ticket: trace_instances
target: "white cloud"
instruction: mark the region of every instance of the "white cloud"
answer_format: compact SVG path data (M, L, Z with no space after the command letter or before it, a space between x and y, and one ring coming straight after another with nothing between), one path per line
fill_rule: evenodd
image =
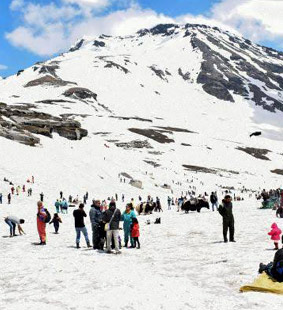
M12 0L10 5L10 9L12 10L16 10L23 7L24 5L24 0Z
M66 50L76 41L84 36L94 36L102 33L113 35L125 35L133 33L142 28L150 28L159 23L202 23L215 26L239 33L257 42L264 40L275 41L281 46L283 39L283 21L281 12L283 12L283 1L279 0L222 0L213 6L208 16L200 15L196 16L188 14L173 18L157 13L150 9L143 9L137 5L136 0L61 0L61 6L53 3L46 5L35 4L26 1L25 6L15 6L22 14L22 25L10 33L6 34L6 38L15 46L26 49L41 56L48 56ZM114 3L120 6L120 10L101 16L97 12ZM17 4L24 0L12 0Z
M0 70L5 70L9 68L5 65L0 64Z
M279 39L283 40L283 20L282 16L283 8L283 1L279 0L223 0L213 6L211 13L213 19L217 20L225 25L228 25L236 29L245 36L251 39L259 42L266 39L270 40Z

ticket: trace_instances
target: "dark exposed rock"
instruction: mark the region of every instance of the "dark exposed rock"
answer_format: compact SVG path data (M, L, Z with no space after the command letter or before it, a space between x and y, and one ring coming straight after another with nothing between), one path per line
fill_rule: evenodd
M271 160L266 156L270 151L266 149L262 149L247 147L238 147L235 149L237 149L246 153L258 159L265 160L269 160L267 161Z
M283 169L275 169L270 171L272 172L272 173L280 175L283 175Z
M72 103L75 101L71 101L60 99L48 99L46 100L36 101L36 103L41 103L50 105L58 103Z
M257 86L253 84L249 84L250 91L254 94L253 95L252 100L254 101L256 105L262 106L265 110L272 112L275 112L275 109L277 109L281 111L283 111L283 104L277 100L271 97L264 92Z
M150 29L151 30L145 29L141 30L137 32L140 37L144 36L148 34L157 35L169 36L172 35L179 26L175 24L160 24L156 26Z
M69 84L76 84L77 83L65 81L60 79L61 78L56 78L52 76L48 75L42 77L31 81L27 83L24 87L31 87L43 85L51 86L55 86L57 87L61 86L65 86Z
M111 118L115 118L121 120L135 120L145 122L152 122L152 120L139 117L131 117L115 116L108 116Z
M55 64L56 65L44 65L40 68L39 73L42 74L49 74L55 77L57 77L56 72L57 69L59 69L59 66Z
M181 143L182 146L193 146L191 144L185 143Z
M79 87L75 87L67 90L62 94L67 97L71 97L75 99L92 99L97 100L97 94L94 93L88 89Z
M190 81L190 72L183 73L182 69L180 67L178 70L178 74L186 81Z
M106 42L100 41L95 40L93 44L93 46L100 47L105 47L106 44L104 43Z
M162 166L161 165L153 161L149 160L145 160L143 161L150 165L154 167L155 168Z
M69 52L74 52L80 49L82 46L85 40L83 39L81 39L76 45L69 50Z
M238 175L239 173L239 172L231 170L222 169L218 168L208 168L199 166L189 165L183 165L183 166L186 170L205 173L215 174L223 172L231 174L235 174Z
M135 133L149 138L159 143L163 143L161 144L167 143L171 143L175 141L158 131L153 129L149 129L133 128L129 128L129 131Z
M23 70L18 70L17 75L18 76L25 71Z
M144 148L151 149L152 147L149 142L145 140L146 141L136 140L132 140L134 141L126 142L119 142L114 144L118 147L120 147L126 149L131 149L135 148L139 149Z
M191 131L187 129L180 128L167 126L168 127L159 126L155 126L155 128L163 129L163 130L171 132L175 132L188 133L197 133L193 131Z
M130 73L130 71L126 68L112 61L107 60L107 62L105 59L105 61L107 64L103 67L108 68L113 68L113 67L118 69L122 71L126 74Z
M156 65L153 65L149 67L155 74L156 75L161 79L167 82L169 81L167 80L165 72L158 68L157 67Z
M87 136L87 130L83 129L78 121L68 119L67 117L55 117L48 114L31 110L35 106L27 104L20 106L0 104L0 136L33 146L39 143L40 139L32 135L34 134L43 135L51 138L53 133L56 132L61 136L71 140L79 140L86 136ZM11 121L1 118L4 116Z

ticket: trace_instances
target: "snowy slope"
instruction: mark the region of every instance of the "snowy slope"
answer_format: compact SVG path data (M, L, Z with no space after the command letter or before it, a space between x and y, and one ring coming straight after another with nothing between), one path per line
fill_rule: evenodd
M217 28L189 24L184 26L172 25L160 25L150 30L143 30L132 36L124 37L110 37L102 35L98 38L84 38L66 53L43 63L39 63L0 82L0 101L6 104L0 128L6 128L4 136L18 141L17 133L29 134L28 143L37 145L36 149L1 139L1 146L7 150L1 163L2 167L11 166L10 158L12 153L22 147L21 157L22 167L35 154L40 153L42 160L33 164L33 171L45 171L46 163L52 172L63 173L61 161L51 160L53 156L64 159L66 166L72 166L75 160L80 166L82 160L94 175L81 177L79 182L84 182L83 178L101 180L99 176L112 177L121 172L127 172L135 178L148 182L144 175L145 171L153 172L158 184L169 183L185 173L183 165L188 165L216 169L218 173L208 176L212 184L245 186L257 188L266 182L277 186L279 177L269 171L282 168L282 128L281 124L283 105L282 98L283 62L281 53L254 44L249 41ZM149 142L148 148L129 148L117 147L117 143L126 143L137 140ZM259 159L238 149L253 148L266 154L268 160ZM69 131L64 130L72 126L65 123L78 121L82 129L87 131L86 138L84 132L78 132L77 124ZM262 131L262 136L250 138L249 134L255 131ZM74 88L83 88L83 95L70 91ZM39 134L43 127L44 135L53 136L52 141ZM17 107L28 110L30 114L28 118ZM54 121L64 128L63 133L54 125ZM15 134L8 136L16 123L17 128ZM157 141L151 139L152 134L157 135ZM71 137L73 141L68 141L61 137ZM144 161L149 162L160 167L154 167Z

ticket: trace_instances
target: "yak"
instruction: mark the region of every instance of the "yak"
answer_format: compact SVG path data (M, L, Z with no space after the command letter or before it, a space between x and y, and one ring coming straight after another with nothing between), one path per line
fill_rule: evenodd
M149 203L150 202L145 203L141 202L140 204L136 206L136 210L139 215L142 213L147 214L152 214L153 211L156 211L156 204L155 202Z
M203 200L204 199L196 199L192 200L189 200L183 203L181 210L185 211L185 213L189 213L189 211L194 211L201 212L199 211L203 208L205 208L209 209L209 204L208 202Z

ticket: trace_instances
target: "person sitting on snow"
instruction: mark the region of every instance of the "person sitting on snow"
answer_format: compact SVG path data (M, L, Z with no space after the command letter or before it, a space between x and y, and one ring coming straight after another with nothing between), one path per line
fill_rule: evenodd
M266 265L262 263L260 263L259 269L259 273L261 273L265 272L274 279L279 282L283 282L283 249L279 249L275 254L273 262L270 262L270 263Z

